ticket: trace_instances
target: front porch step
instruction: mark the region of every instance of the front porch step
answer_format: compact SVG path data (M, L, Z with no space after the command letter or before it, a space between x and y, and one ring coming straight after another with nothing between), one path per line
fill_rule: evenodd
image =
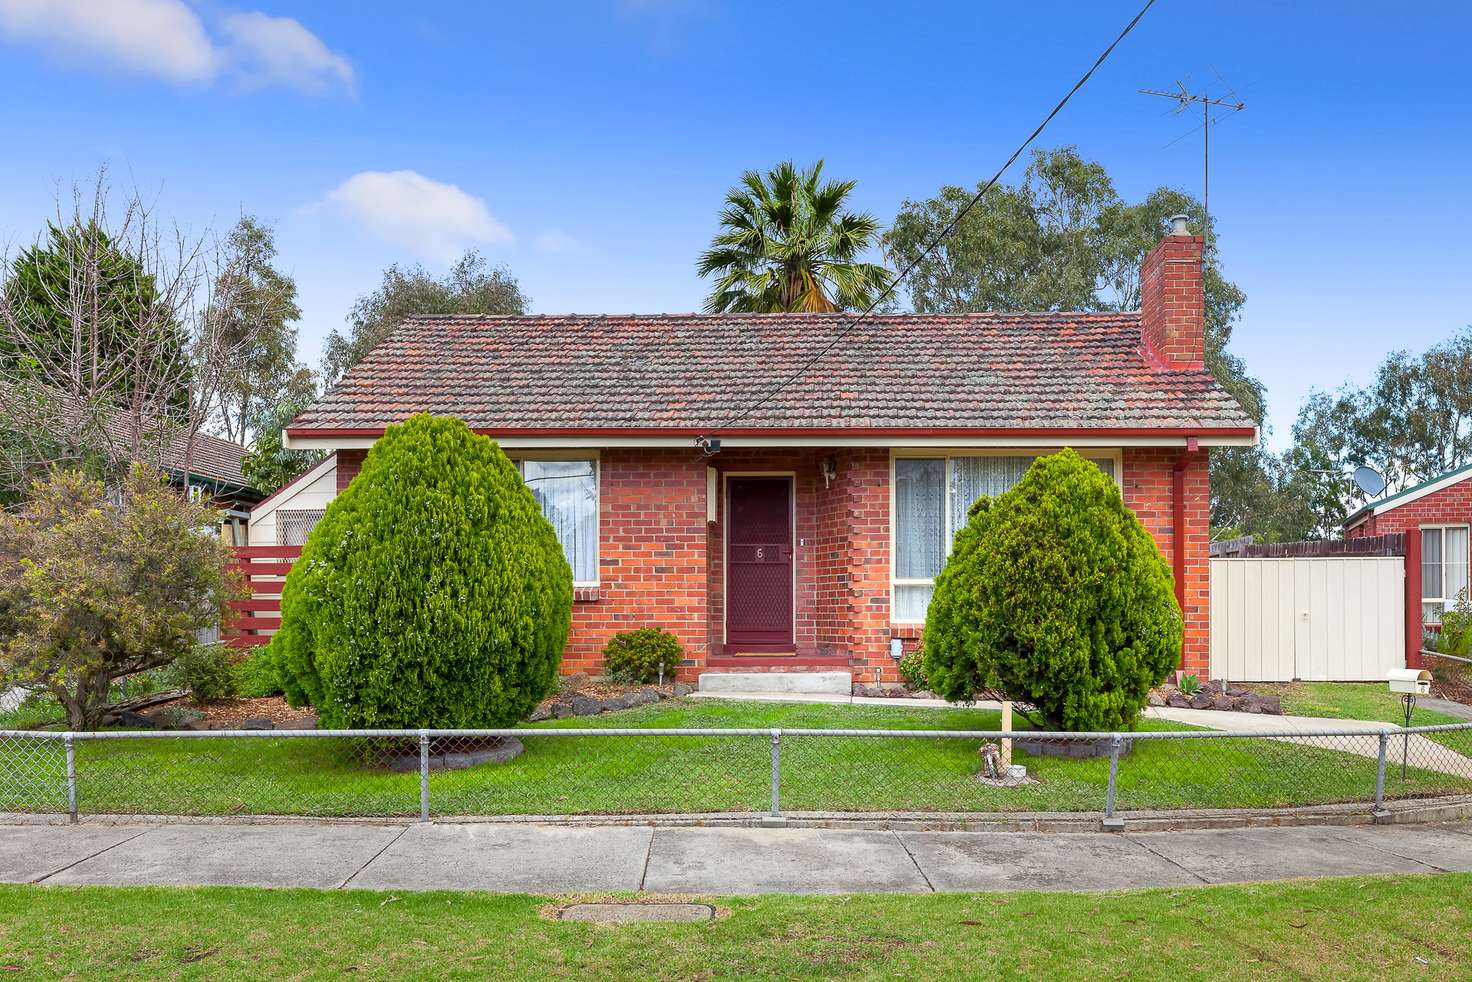
M847 671L778 671L756 672L722 671L701 673L697 682L699 691L713 693L789 693L849 695L852 690L852 674Z

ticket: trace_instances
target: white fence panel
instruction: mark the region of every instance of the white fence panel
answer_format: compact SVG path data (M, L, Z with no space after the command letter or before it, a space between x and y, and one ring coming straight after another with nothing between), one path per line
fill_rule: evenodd
M1401 557L1349 557L1313 558L1220 558L1210 560L1211 677L1238 681L1383 681L1392 668L1404 668L1404 562Z

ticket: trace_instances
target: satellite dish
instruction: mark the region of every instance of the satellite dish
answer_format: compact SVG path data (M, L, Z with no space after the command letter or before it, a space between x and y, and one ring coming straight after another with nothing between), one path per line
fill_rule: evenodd
M1381 494L1386 489L1386 480L1376 469L1362 465L1355 468L1353 475L1355 482L1365 495L1372 498Z

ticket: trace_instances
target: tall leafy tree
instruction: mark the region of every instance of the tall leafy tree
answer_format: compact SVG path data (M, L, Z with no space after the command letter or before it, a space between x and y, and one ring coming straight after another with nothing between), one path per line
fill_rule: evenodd
M902 268L917 264L905 283L916 312L1137 309L1140 301L1140 265L1165 232L1171 215L1188 214L1196 231L1204 231L1205 362L1220 383L1260 425L1266 412L1264 387L1228 349L1246 294L1222 274L1214 228L1208 226L1200 203L1188 194L1162 186L1134 204L1121 198L1102 164L1084 159L1073 147L1035 151L1019 185L996 185L928 255L923 249L957 218L975 192L957 186L943 187L934 198L905 202L882 241L890 262ZM1274 538L1293 524L1265 509L1271 497L1259 492L1275 483L1267 453L1257 448L1231 448L1212 452L1213 521Z
M243 445L261 430L269 412L289 395L298 394L310 381L310 371L296 362L297 332L294 324L300 317L295 281L273 266L277 253L272 230L248 215L241 218L227 238L228 262L220 274L214 295L221 300L213 315L219 318L222 341L238 351L231 370L221 383L218 418L225 436Z
M323 384L330 386L397 327L409 315L488 314L513 315L526 313L530 302L509 270L503 266L491 266L474 250L467 251L444 278L436 278L419 265L408 267L392 265L384 271L382 284L375 291L359 298L349 314L346 334L334 330L325 341L321 370Z
M1204 224L1201 203L1183 192L1161 187L1133 205L1120 197L1102 164L1084 160L1074 147L1035 151L1019 185L996 185L928 255L922 250L957 217L974 192L956 186L943 187L933 199L906 201L882 241L888 257L899 268L918 263L905 284L916 312L1068 310L1125 310L1139 308L1141 262L1169 227L1169 216L1186 213L1199 233ZM1227 349L1246 295L1221 273L1214 228L1206 228L1204 283L1207 364L1220 381L1259 422L1265 413L1263 387Z
M136 253L120 245L96 216L76 216L70 224L49 223L39 242L17 254L4 279L2 301L9 330L0 333L0 368L10 380L23 380L64 393L79 387L120 405L136 394L141 375L171 377L188 362L187 331L169 316L167 301L161 298L156 277ZM175 405L187 399L182 384L171 400ZM148 371L135 371L139 357L149 361Z
M283 445L282 430L312 402L312 394L309 392L276 404L265 416L261 427L250 448L242 457L241 470L251 486L269 495L322 460L328 452L319 450L290 450Z
M226 383L234 379L254 348L254 327L224 316L236 306L232 295L247 284L228 271L239 267L229 247L209 233L191 234L154 214L152 204L137 193L114 195L102 170L92 186L73 185L70 203L58 198L56 216L34 247L0 261L0 415L6 435L0 441L0 500L22 495L30 478L58 466L76 468L115 484L136 460L154 468L190 473L197 434L218 413Z
M1346 473L1357 465L1371 465L1384 475L1392 492L1472 462L1472 329L1471 325L1419 355L1404 351L1392 352L1380 366L1372 383L1363 387L1347 386L1333 393L1314 392L1302 407L1295 422L1293 455L1303 468ZM1362 502L1362 496L1350 479L1321 474L1321 490L1315 501L1321 524L1333 528Z
M847 211L844 206L855 185L854 181L823 181L821 161L801 171L787 160L764 174L747 170L738 186L728 191L720 218L721 230L697 262L698 274L717 278L705 305L708 312L821 312L865 308L879 300L891 274L884 266L859 260L876 243L880 226L870 214Z

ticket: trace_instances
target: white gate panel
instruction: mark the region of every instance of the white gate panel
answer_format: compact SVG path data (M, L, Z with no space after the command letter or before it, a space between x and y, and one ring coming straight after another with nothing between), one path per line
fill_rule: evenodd
M1220 558L1210 560L1211 677L1239 681L1383 681L1391 669L1404 667L1404 560L1398 557L1338 556L1321 558Z

